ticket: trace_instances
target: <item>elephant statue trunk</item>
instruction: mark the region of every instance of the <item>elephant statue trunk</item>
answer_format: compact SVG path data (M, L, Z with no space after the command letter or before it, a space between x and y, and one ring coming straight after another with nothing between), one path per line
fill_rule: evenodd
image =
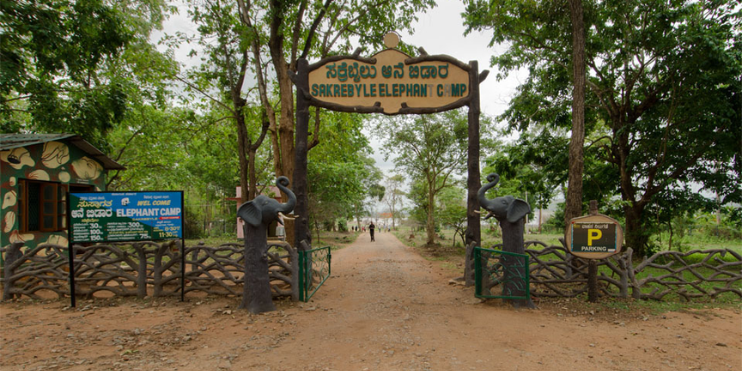
M500 221L505 220L510 223L515 223L519 220L523 219L531 211L530 206L527 202L521 199L517 199L510 195L502 197L498 197L493 199L487 199L485 195L487 191L495 186L499 181L499 174L488 174L487 179L488 183L481 187L477 194L477 197L481 207L490 212L485 218L495 217Z
M267 252L268 248L267 241L267 228L274 221L280 220L280 214L287 214L292 211L296 203L296 195L288 188L289 182L288 178L282 176L277 179L276 186L288 196L287 202L283 203L261 194L255 198L240 205L237 212L238 217L244 220L244 242L245 246L244 259L243 298L239 309L245 309L254 314L276 310L272 300Z
M523 237L524 229L524 219L531 211L530 205L525 200L519 199L509 195L490 199L486 199L486 192L497 184L500 178L498 174L493 173L487 176L488 183L482 186L477 194L480 206L490 213L484 218L495 217L499 222L503 235L503 251L521 254L525 254L524 241ZM512 280L506 278L503 290L513 293L513 296L525 296L525 290L522 286L514 284ZM518 263L512 260L518 257L504 256L501 261L505 267L504 272L515 273L514 266ZM523 299L516 299L511 301L513 305L517 307L524 306L530 308L536 307L530 299L525 300Z

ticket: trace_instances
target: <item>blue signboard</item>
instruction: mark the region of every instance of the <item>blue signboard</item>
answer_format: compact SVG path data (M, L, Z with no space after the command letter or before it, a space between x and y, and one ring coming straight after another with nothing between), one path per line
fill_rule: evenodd
M150 240L179 239L183 238L183 191L159 191L157 192L106 192L84 193L70 193L68 200L69 234L71 242L135 241Z

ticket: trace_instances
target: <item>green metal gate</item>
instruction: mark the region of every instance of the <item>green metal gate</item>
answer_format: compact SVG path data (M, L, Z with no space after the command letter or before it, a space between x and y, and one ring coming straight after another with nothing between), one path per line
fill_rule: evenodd
M475 296L481 298L522 299L530 300L530 287L529 280L530 276L529 261L529 256L527 255L477 247L474 247L474 254L475 276ZM491 291L498 287L502 288L500 295L495 294Z
M299 250L299 299L304 302L307 302L329 277L331 273L331 251L329 246L303 251Z

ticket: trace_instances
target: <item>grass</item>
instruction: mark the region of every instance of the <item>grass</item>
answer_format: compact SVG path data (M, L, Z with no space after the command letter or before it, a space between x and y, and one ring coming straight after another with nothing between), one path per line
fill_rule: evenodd
M735 234L731 233L724 233L717 236L713 227L707 230L697 230L692 234L686 234L682 237L677 233L673 236L672 249L674 251L708 250L713 249L728 249L733 250L738 253L742 254L742 238L739 238L739 232ZM669 233L664 232L660 234L653 236L653 242L659 245L662 251L668 250L670 239Z
M350 231L346 232L326 231L322 230L318 239L317 232L313 230L312 241L313 247L319 247L330 246L331 250L336 250L344 248L355 241L362 232L354 232Z

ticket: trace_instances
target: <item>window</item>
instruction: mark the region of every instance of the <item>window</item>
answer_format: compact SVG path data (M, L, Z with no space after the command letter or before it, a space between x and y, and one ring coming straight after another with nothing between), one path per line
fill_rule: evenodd
M66 230L66 200L68 185L54 182L30 180L19 180L19 187L18 196L19 206L18 213L21 232L50 232ZM81 192L92 190L92 186L70 186L73 191Z

